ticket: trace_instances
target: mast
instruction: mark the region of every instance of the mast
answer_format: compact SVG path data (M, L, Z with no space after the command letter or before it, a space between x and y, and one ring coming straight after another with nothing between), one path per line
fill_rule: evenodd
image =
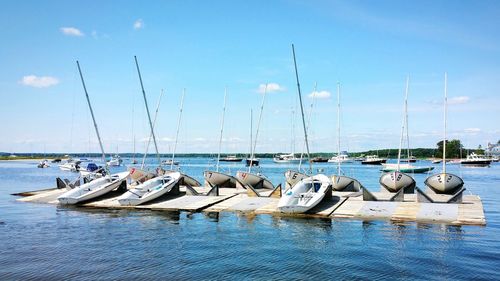
M155 113L153 121L153 128L157 127L156 126L156 122L159 109L159 108L164 91L162 89L159 97ZM142 163L141 165L141 169L143 169L145 164L145 160L147 155L153 134L150 133L148 141L146 148L146 151L143 157Z
M447 121L446 123L447 117L447 72L445 72L444 99L444 129L443 148L443 174L446 174L446 143Z
M400 162L401 154L403 139L405 124L407 120L406 121L407 111L407 102L409 83L409 76L407 76L405 92L404 109L403 120L401 128L401 132L399 148L398 152L397 171L401 170L400 169Z
M253 147L251 151L251 160L252 162L255 154L255 153L258 136L261 120L263 113L263 109L265 101L266 96L267 94L267 90L268 84L266 83L264 92L261 104L258 122L257 125L256 134ZM252 165L250 165L249 168L248 172L250 173Z
M337 137L338 135L337 144L337 153L338 151L337 158L337 173L340 177L340 166L341 162L340 155L340 82L337 82L337 101L338 99L337 106Z
M135 61L138 74L142 91L143 96L145 104L147 114L152 136L154 143L158 161L159 162L159 166L161 166L161 160L159 155L158 148L155 135L154 132L154 128L152 123L150 114L147 101L146 95L143 84L142 78L140 72L138 63L137 58L138 57L134 56Z
M405 120L406 124L405 124L407 144L407 158L409 164L410 162L410 145L409 136L408 117L408 109L407 104L408 94L408 90L409 86L408 86L410 78L408 74L407 79L406 93L405 100Z
M312 118L312 114L315 102L316 96L315 94L312 96L312 100L311 102L309 111L308 115L307 124L306 128L309 129L310 127L311 122ZM298 166L299 171L300 171L304 154L304 152L305 142L304 145L302 149L299 161L299 168ZM313 89L313 93L315 93L317 92L317 83L316 81Z
M86 98L90 111L94 126L99 143L102 154L102 161L103 161L105 165L105 169L108 170L108 166L105 158L105 154L97 125L93 111L89 97L84 80L81 70L78 60L76 61L80 76L84 90L86 97Z
M250 165L252 164L252 160L251 158L252 152L253 136L253 109L251 109L250 120L250 146L249 155L251 163Z
M302 101L300 86L296 61L294 46L292 43L292 50L294 62L294 65L296 77L298 91L298 95L300 103L301 113L305 139L307 154L309 165L309 170L311 174L312 172L312 165L310 161L310 154L308 140L307 131L304 117L304 113Z
M182 113L183 111L183 107L185 92L186 91L184 87L183 91L183 95L182 93L180 108L178 120L176 135L175 140L173 152L172 154L171 165L170 169L172 170L173 168L175 156L178 139L179 130L181 122Z
M217 173L219 171L219 167L221 150L222 137L224 124L225 111L226 107L226 100L227 92L227 88L226 86L224 93L224 102L222 115L221 124L220 136L219 143L218 155L217 160L216 169Z

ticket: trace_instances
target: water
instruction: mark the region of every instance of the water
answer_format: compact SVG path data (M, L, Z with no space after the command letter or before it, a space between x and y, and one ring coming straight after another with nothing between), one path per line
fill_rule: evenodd
M54 186L56 176L72 177L72 173L60 171L56 166L38 170L34 161L0 162L0 280L23 279L76 279L85 280L108 279L173 279L177 280L208 279L274 279L278 280L301 279L402 279L443 280L500 279L498 271L500 264L500 217L499 213L500 191L500 164L496 163L489 168L467 168L449 164L448 171L463 177L468 191L482 197L488 226L451 226L439 224L396 223L384 221L366 221L339 219L311 219L231 213L177 213L158 211L136 211L92 209L17 202L11 193ZM372 190L378 190L379 168L352 164L343 167L347 174L355 177ZM214 161L204 158L181 158L183 171L202 181L202 171L213 166ZM283 172L292 166L278 165L267 159L262 161L262 170L275 184L284 181ZM242 164L223 164L222 170L233 172L244 168ZM315 168L322 168L328 175L336 169L333 164L316 164ZM425 175L416 175L417 185L422 186Z

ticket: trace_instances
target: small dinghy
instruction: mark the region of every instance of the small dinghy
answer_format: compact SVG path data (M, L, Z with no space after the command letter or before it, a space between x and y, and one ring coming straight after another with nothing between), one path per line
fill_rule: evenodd
M415 180L410 176L402 172L396 171L385 173L380 177L379 182L384 188L390 192L397 192L404 187L406 193L413 193L413 189L415 188L416 184Z
M231 175L215 171L205 171L204 174L204 178L207 183L212 186L226 187L233 188L243 187L243 185L238 179Z
M287 186L290 187L294 186L297 183L303 179L309 177L309 176L304 173L298 172L300 171L291 170L287 170L284 175L285 175L285 178Z
M265 177L263 175L251 173L241 171L237 171L236 178L242 182L244 184L249 185L255 188L275 189L273 188L275 188L273 184Z
M89 182L73 189L61 195L56 199L62 204L75 204L93 199L103 195L115 189L121 185L125 181L129 175L129 172L123 172L115 174L96 179Z
M139 205L152 200L156 199L165 194L171 191L174 186L180 181L181 175L179 172L173 172L148 180L123 194L118 199L119 204L123 206L134 206Z
M75 161L72 160L67 160L69 161L63 164L59 165L60 170L65 171L78 172L79 168L80 168L79 163L80 165L80 161L73 162Z
M326 175L321 174L303 179L286 192L280 200L277 207L280 212L287 213L304 213L316 206L320 202L322 201L326 193L332 184L331 180Z
M424 182L424 184L432 189L435 193L442 194L451 194L462 188L464 184L463 180L459 177L453 174L447 173L441 173L430 176Z

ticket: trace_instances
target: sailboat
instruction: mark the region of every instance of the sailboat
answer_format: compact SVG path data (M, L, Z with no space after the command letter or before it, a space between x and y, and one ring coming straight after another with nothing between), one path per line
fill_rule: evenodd
M285 153L277 154L273 156L273 162L279 164L292 164L299 163L301 162L301 158L296 156L295 151L295 110L292 106L291 115L291 145L290 150L291 148L291 153Z
M235 188L243 186L239 180L233 176L225 173L219 172L219 167L221 156L221 151L222 139L224 124L225 113L226 105L227 89L225 89L224 96L224 103L221 121L220 137L219 142L219 148L216 166L216 170L214 171L208 170L204 172L204 178L206 182L211 186L228 187Z
M332 183L332 189L336 191L359 191L362 186L358 180L341 174L341 163L353 161L347 156L347 153L341 153L340 148L340 83L337 83L337 158L330 162L337 163L337 174L331 177ZM346 156L348 158L341 158L342 155Z
M181 175L179 172L173 172L150 179L141 184L126 192L117 199L120 205L125 206L134 206L142 204L153 200L158 198L163 195L171 191L174 186L180 181Z
M106 167L106 175L100 178L91 181L68 191L58 197L58 201L63 204L75 204L93 199L105 194L117 188L123 184L126 184L126 180L129 176L129 172L123 172L111 175L110 175L107 164ZM85 94L96 132L97 138L98 138L102 154L102 160L105 164L105 154L92 108L80 67L78 60L77 65Z
M403 139L403 135L405 127L407 108L407 101L409 85L409 77L408 75L406 82L404 106L404 117L402 122L401 131L400 141L398 153L398 159L395 170L390 170L383 174L382 175L379 180L379 183L390 192L397 192L403 188L404 188L405 193L413 193L413 190L416 185L415 180L410 176L405 173L400 171L400 164L401 154Z
M442 173L436 174L429 177L424 181L425 185L429 187L433 191L437 193L441 193L448 194L453 193L461 189L464 184L463 180L459 177L453 174L446 172L446 140L447 106L447 73L445 73L444 101L444 122L443 145L443 150Z
M259 188L274 189L274 186L266 177L259 173L252 173L252 168L253 164L248 166L248 171L238 171L235 177L243 183L251 186L255 188ZM266 84L262 100L259 117L256 132L256 134L253 146L251 149L250 159L254 159L260 125L262 117L265 100L267 93L267 84Z
M407 106L409 77L407 77L407 81L405 97L404 104L404 119L401 132L400 141L400 145L398 155L398 163L391 163L383 164L382 172L386 172L399 171L405 173L420 173L429 172L435 168L432 166L414 166L410 164L401 164L400 162L414 162L416 161L411 161L412 157L416 160L417 159L410 155L409 133L408 124L408 110ZM406 131L407 149L407 157L404 161L401 158L401 151L402 147L401 147L404 131Z
M331 192L332 181L325 175L319 174L302 179L286 191L283 197L279 200L277 208L280 212L289 213L304 213L313 208L323 200L329 190ZM298 91L298 95L301 109L302 121L304 132L304 136L307 155L309 166L309 172L312 173L312 165L310 161L310 155L307 131L304 116L300 86L296 61L294 46L292 43L292 50Z

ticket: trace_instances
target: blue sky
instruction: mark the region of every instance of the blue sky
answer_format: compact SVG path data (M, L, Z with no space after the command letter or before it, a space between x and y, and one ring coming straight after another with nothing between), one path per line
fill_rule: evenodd
M151 110L155 108L161 89L166 91L160 107L157 130L161 152L168 153L172 150L182 89L187 88L177 152L217 152L224 88L228 89L226 117L222 152L249 151L250 108L254 110L254 126L257 122L262 95L258 89L269 83L257 148L257 152L290 152L294 135L296 151L301 150L303 135L297 114L293 115L297 97L290 43L295 43L305 109L309 110L311 102L315 102L310 126L311 149L315 151L336 151L336 82L341 82L341 137L343 150L357 151L398 146L406 76L410 74L409 109L410 142L412 147L433 147L442 137L442 103L445 71L449 78L449 138L460 138L469 148L500 140L499 82L500 78L500 3L495 1L316 1L135 1L5 1L0 12L0 61L0 94L4 103L0 112L3 121L0 151L15 152L78 152L99 151L75 62L80 61L103 140L107 152L132 152L134 135L137 140L137 151L143 151L148 133L148 126L133 56L138 57ZM317 99L310 98L317 82ZM291 132L295 117L295 134Z

